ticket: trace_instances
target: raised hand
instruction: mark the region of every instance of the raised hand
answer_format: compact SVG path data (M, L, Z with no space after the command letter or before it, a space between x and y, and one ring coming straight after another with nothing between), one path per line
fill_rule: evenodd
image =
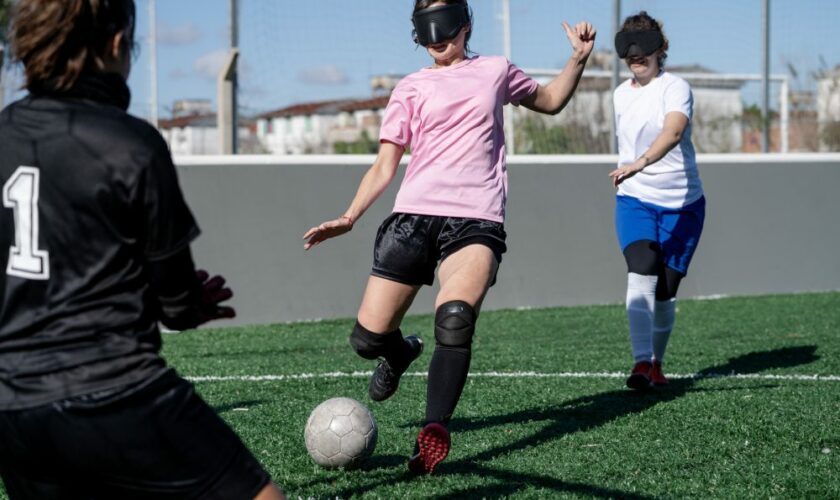
M562 24L574 52L578 57L585 58L589 56L593 49L596 35L596 31L592 24L585 22L581 22L577 24L572 28L565 20Z
M308 240L304 245L304 249L307 250L319 244L324 240L335 237L350 231L353 226L353 220L346 216L342 216L337 219L325 222L316 227L311 228L304 234L303 239Z

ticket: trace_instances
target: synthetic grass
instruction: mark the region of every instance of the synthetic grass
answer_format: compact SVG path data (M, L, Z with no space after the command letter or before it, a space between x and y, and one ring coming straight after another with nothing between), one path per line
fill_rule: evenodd
M291 498L450 498L454 497L487 498L605 497L616 498L839 498L840 489L840 381L712 377L673 380L668 388L640 395L624 389L622 378L470 378L452 424L453 450L432 477L412 477L404 467L424 410L425 378L405 377L398 393L389 401L374 404L366 396L367 378L320 378L274 381L196 382L199 392L239 434ZM676 327L668 354L666 372L712 374L840 375L840 292L679 302ZM484 312L479 322L472 365L473 372L626 372L631 364L623 308L618 305L521 311ZM346 343L352 320L198 331L165 337L165 357L185 376L275 375L370 370L373 364L357 358ZM379 442L374 455L360 471L322 470L309 460L303 442L303 427L310 410L323 400L339 395L357 398L371 409L379 424ZM404 321L403 332L417 332L433 345L432 316L414 316ZM424 371L432 354L430 347L410 371Z

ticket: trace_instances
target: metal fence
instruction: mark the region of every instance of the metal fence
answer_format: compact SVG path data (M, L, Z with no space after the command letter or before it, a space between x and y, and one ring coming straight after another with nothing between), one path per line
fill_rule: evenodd
M666 69L689 78L695 92L695 147L703 153L760 152L766 128L770 152L840 151L840 54L836 40L836 21L840 16L840 3L835 0L745 0L740 2L679 0L471 0L475 21L471 49L480 54L505 54L520 67L533 69L532 75L545 79L562 67L570 52L560 22L591 21L599 30L596 46L575 99L558 117L545 117L518 109L509 112L508 140L516 154L605 153L611 145L612 37L616 20L644 9L663 22L670 46ZM150 25L152 0L138 0L138 34L142 49L131 79L135 114L153 119L156 109L163 120L177 112L176 99L208 99L209 112L216 111L216 74L229 47L229 6L237 3L240 53L238 110L252 136L242 138L244 152L281 154L314 153L362 153L376 148L377 123L366 115L381 113L388 86L381 82L400 77L428 64L429 56L410 41L412 0L311 0L303 3L274 0L195 0L157 1L155 28ZM2 86L7 100L19 96L20 70L7 65ZM762 79L765 67L770 76L765 112ZM268 128L275 137L288 128L295 137L267 138ZM275 123L257 119L273 112L281 117ZM217 140L193 153L212 153ZM323 106L340 100L348 106Z

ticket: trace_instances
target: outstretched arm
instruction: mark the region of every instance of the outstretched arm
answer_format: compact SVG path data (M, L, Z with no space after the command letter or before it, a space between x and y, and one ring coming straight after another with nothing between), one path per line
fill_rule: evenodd
M673 111L666 114L662 131L643 155L631 163L624 164L620 167L610 172L609 175L612 180L614 186L618 186L623 181L635 175L647 166L660 160L672 149L680 142L689 122L688 117L681 112Z
M555 115L560 112L568 103L575 91L581 77L588 58L594 46L596 31L590 23L584 22L578 23L573 29L564 21L563 26L573 49L573 53L562 72L546 86L539 86L537 90L529 96L521 101L521 105L538 112Z
M390 142L383 142L380 146L376 161L363 177L356 194L350 205L343 215L336 219L324 222L318 226L309 229L302 238L308 241L304 245L304 249L307 250L327 239L335 237L350 231L355 223L378 198L387 187L395 175L398 166L404 152L404 148Z

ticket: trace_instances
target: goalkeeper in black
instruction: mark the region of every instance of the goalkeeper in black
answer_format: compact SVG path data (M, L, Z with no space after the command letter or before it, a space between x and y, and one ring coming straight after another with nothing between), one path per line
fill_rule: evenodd
M131 94L126 84L134 42L135 10L134 0L17 0L14 9L10 40L14 57L24 66L28 96L8 106L0 115L0 181L3 205L0 209L0 475L11 499L126 498L282 498L282 493L236 435L195 392L191 384L178 376L159 355L161 340L158 322L177 330L192 328L211 320L234 316L234 309L221 305L233 295L222 278L195 271L189 244L200 232L183 198L167 146L153 126L126 114Z

